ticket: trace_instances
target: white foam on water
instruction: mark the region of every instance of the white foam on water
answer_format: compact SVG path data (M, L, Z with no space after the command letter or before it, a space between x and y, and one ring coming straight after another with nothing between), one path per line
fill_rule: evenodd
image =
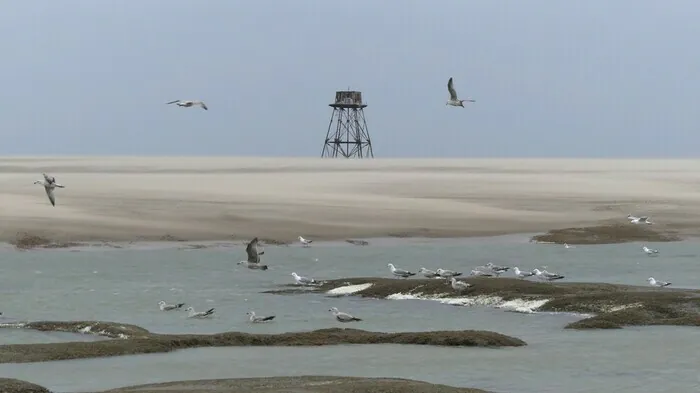
M514 312L527 313L534 313L545 304L550 300L548 299L529 300L523 299L513 299L505 301L504 299L498 296L489 296L447 297L443 294L431 295L424 295L420 293L414 294L407 294L397 293L388 296L387 299L392 300L427 300L436 301L443 304L458 306L477 306L492 307Z
M349 285L336 288L330 290L325 293L332 295L344 295L353 294L369 288L374 284L371 283L362 283L364 284Z

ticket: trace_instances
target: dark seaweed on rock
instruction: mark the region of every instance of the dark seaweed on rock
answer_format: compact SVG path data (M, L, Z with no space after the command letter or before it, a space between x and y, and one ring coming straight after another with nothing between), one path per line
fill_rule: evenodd
M583 245L590 244L610 244L641 241L652 242L664 242L679 241L682 239L674 232L659 232L646 225L622 224L607 225L573 228L554 229L545 234L537 235L532 237L532 241L562 244L566 243Z
M124 387L110 390L102 393L165 393L193 393L198 392L223 393L336 393L489 393L483 390L454 387L406 379L323 376L297 376L293 377L273 377L177 381ZM11 379L0 379L0 392L7 393L49 393L47 389L28 382Z
M372 286L352 295L373 298L385 298L392 294L432 295L437 297L464 296L498 296L505 300L519 299L530 300L548 300L538 311L568 312L597 315L569 324L565 328L580 329L609 328L621 328L625 326L662 325L700 326L700 291L679 289L646 287L600 283L572 283L568 282L546 283L507 278L468 277L463 280L473 284L472 288L458 295L445 280L429 279L394 279L361 277L363 278L346 278L327 281L320 289L324 291L348 285L372 283Z
M81 246L81 243L69 242L55 242L50 239L24 232L18 232L15 239L16 240L9 242L17 248L23 250L27 250L35 248L67 248Z
M50 393L50 391L42 386L38 385L25 381L16 379L8 378L0 378L0 392L5 393Z
M107 322L35 322L25 325L26 328L36 328L41 330L78 331L79 326L96 326L91 331L103 330L112 334L124 334L129 331L133 336L118 340L40 344L17 344L0 346L0 363L19 363L88 358L154 353L164 353L179 349L204 347L247 346L312 346L354 344L401 344L447 346L472 346L487 347L520 346L527 345L523 340L493 332L468 330L456 331L405 332L395 333L371 332L362 330L335 328L277 334L254 334L238 332L230 332L206 335L185 335L155 334L137 326Z

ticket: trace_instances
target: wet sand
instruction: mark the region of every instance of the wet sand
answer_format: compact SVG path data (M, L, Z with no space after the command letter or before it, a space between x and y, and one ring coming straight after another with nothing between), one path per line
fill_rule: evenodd
M405 379L344 377L328 376L300 376L296 377L274 377L179 381L163 383L133 386L109 390L102 393L205 393L344 393L390 393L394 392L411 393L489 393L483 390L455 387ZM49 393L48 389L28 382L12 379L0 378L0 390L4 393Z
M397 236L454 237L543 232L551 229L625 222L626 214L650 215L656 223L654 229L679 231L682 235L700 235L700 189L694 186L700 179L700 160L526 160L408 159L338 160L302 158L159 158L81 157L43 158L0 158L0 241L15 242L18 232L58 242L102 241L211 240L249 239L254 236L281 241L294 241L298 235L320 240ZM41 186L32 184L44 171L52 175L67 188L55 190L57 206L51 206Z

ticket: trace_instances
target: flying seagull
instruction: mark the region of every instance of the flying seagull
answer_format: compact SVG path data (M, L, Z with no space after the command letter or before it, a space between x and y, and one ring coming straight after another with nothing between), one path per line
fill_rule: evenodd
M188 107L188 108L196 105L201 107L205 110L209 110L208 109L205 103L201 101L197 100L189 100L183 101L179 100L175 100L167 103L165 104L172 104L174 103L181 107Z
M299 241L301 242L304 247L308 247L313 241L314 240L309 240L302 237L303 236L298 236Z
M250 311L246 314L249 315L249 321L253 323L258 323L270 321L274 319L275 317L274 315L268 316L262 317L264 316L257 316L254 311Z
M161 301L158 303L161 311L168 311L172 310L179 309L185 305L185 303L169 304L168 305L165 301Z
M362 321L362 319L358 318L355 317L347 313L341 312L335 307L333 307L328 311L332 312L336 319L340 322L345 322Z
M468 102L475 102L475 100L471 99L471 98L463 100L459 99L456 91L454 88L453 83L453 79L454 78L450 77L447 85L450 96L450 98L447 102L446 105L457 106L465 108L464 107L463 102L467 101Z
M54 190L56 187L61 188L66 188L63 185L56 183L54 176L48 176L47 174L43 173L44 180L38 180L33 183L44 186L47 195L52 205L55 206L55 201Z
M392 263L388 263L388 267L390 268L391 273L395 276L403 278L407 278L416 274L405 270L396 268Z
M207 318L213 315L215 310L216 309L212 308L204 312L196 312L193 307L189 307L185 310L190 314L188 314L188 318Z
M648 216L644 216L638 217L632 215L628 215L627 218L632 224L644 224L651 225L653 224L651 220L650 220Z

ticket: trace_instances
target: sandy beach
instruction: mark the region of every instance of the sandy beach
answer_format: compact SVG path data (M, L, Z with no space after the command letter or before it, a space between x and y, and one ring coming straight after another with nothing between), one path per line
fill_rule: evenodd
M594 225L611 221L623 222L627 214L650 215L658 228L673 229L687 235L700 234L700 161L690 160L460 159L398 159L342 160L307 158L89 157L16 157L0 158L0 241L13 241L21 231L57 241L149 241L175 238L185 240L241 240L256 237L292 242L299 235L315 240L400 236L456 237L539 232L562 227ZM51 206L42 187L31 183L41 178L42 171L54 176L66 189L56 189L56 207Z

